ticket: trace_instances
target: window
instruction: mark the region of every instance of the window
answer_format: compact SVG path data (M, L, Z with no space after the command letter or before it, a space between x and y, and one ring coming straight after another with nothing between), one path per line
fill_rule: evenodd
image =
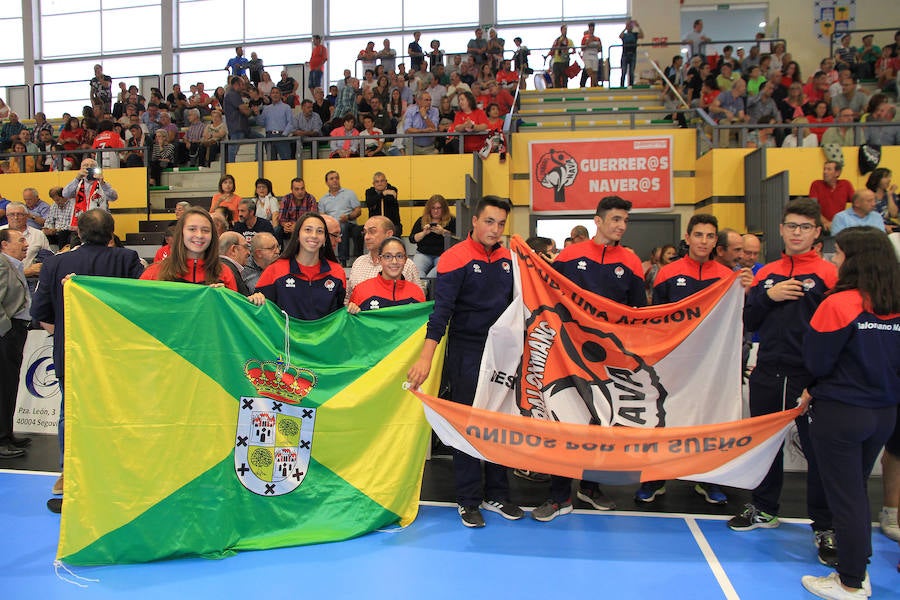
M144 24L157 23L161 22L161 9L158 5L115 10L103 10L102 15L103 53L127 52L144 50L157 49L161 47L161 28L148 26Z
M497 0L497 17L498 23L505 23L529 21L538 21L559 22L573 19L600 20L611 18L620 18L624 20L628 13L628 5L627 0L605 0L601 3L594 0Z
M244 41L257 40L263 41L287 38L310 37L312 32L312 19L310 3L296 0L246 0L244 10L245 14L244 25Z
M86 32L100 32L100 11L94 11L42 17L41 44L43 57L77 56L83 54L99 54L101 50L101 35L87 35Z
M3 40L3 56L2 61L6 62L11 61L21 61L24 57L23 26L21 17L15 17L11 18L0 18L0 40ZM22 8L19 4L18 9Z
M61 0L43 0L40 5L41 11L41 57L46 58L130 52L159 49L161 45L161 26L146 26L150 23L161 23L160 0L91 0L74 3Z
M473 27L477 24L478 6L478 0L455 0L452 4L452 10L435 10L435 4L419 0L404 0L403 21L404 29L411 30L417 28L440 27L448 27L460 25L472 25Z
M72 81L90 79L93 75L93 67L98 61L69 61L43 65L41 77L46 83L35 87L43 98L44 111L49 118L58 118L64 111L75 115L80 115L84 106L89 105L89 83L85 81ZM139 76L160 74L161 60L159 55L144 56L115 58L105 58L98 62L103 65L104 73L112 77L112 91L114 98L119 91L119 81L123 82L127 85L140 85ZM141 89L141 93L149 98L150 89Z
M293 0L178 0L178 46L183 47L193 47L212 44L232 43L236 45L256 41L309 37L312 29L312 12L310 3Z
M14 85L24 82L24 67L20 66L14 66L10 67L0 67L0 82L10 85ZM16 103L10 97L8 89L4 86L0 86L0 97L10 106L11 110L15 111L22 117L26 116L29 112L29 107Z
M179 53L176 71L181 72L180 81L183 90L188 89L190 84L203 81L207 93L212 94L217 86L227 86L227 74L224 68L227 61L233 54L217 48L217 50L203 50ZM164 85L169 88L172 82L168 81Z
M243 0L198 0L194 1L182 0L178 6L178 38L180 46L196 46L209 43L214 43L241 42L243 35L243 28L239 15L243 14Z
M332 34L345 33L360 33L361 29L373 33L382 30L395 30L403 28L403 0L380 0L376 3L366 5L361 3L357 0L331 0L328 4L329 22L329 28ZM365 10L360 10L365 6Z

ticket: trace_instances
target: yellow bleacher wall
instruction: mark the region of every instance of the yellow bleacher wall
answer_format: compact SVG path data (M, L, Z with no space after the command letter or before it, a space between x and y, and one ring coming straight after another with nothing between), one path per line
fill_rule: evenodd
M110 205L116 221L116 234L124 240L126 233L138 232L138 222L146 218L147 194L147 174L145 168L129 168L127 169L104 169L104 177L118 193L118 200ZM0 177L0 192L5 199L22 202L22 192L25 188L32 187L38 190L41 199L52 204L48 191L55 186L64 187L77 175L72 170L44 173L5 174Z
M452 201L464 198L466 176L472 174L473 160L472 155L432 156L308 160L303 162L303 175L309 191L319 198L326 192L324 173L333 169L340 173L343 186L354 190L362 201L376 171L382 171L398 189L400 201L426 201L433 193L440 193ZM744 231L744 206L737 199L744 195L743 160L749 149L715 149L695 159L695 132L691 130L654 130L647 135L672 134L674 141L673 155L675 206L673 211L685 218L697 211L717 215L721 226ZM512 154L503 164L495 153L484 162L483 192L510 199L514 206L506 233L528 236L530 223L528 143L533 140L626 137L633 135L631 129L596 132L527 132L513 136ZM119 191L119 200L112 205L116 220L116 231L119 236L138 231L138 222L144 219L147 199L145 169L107 169L104 176ZM790 194L806 195L811 181L820 178L825 157L822 149L793 149L773 148L767 150L767 176L787 169L790 173ZM75 174L71 172L0 175L0 191L6 199L20 200L24 187L36 187L44 200L49 200L49 188L67 184ZM272 161L264 164L264 175L272 180L277 195L288 194L290 180L297 174L294 161ZM256 162L229 164L227 170L236 178L238 195L253 196L257 170ZM859 174L857 147L843 148L845 164L842 176L858 188L864 186L868 176ZM900 147L883 147L880 166L900 171ZM406 234L423 211L421 206L402 206L401 216Z

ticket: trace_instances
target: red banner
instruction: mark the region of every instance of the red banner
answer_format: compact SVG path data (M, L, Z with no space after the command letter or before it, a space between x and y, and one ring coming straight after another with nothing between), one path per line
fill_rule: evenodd
M531 206L534 213L594 213L598 202L605 196L618 195L632 202L634 210L671 210L673 205L672 162L672 136L634 138L613 138L586 140L535 141L530 143L531 178Z

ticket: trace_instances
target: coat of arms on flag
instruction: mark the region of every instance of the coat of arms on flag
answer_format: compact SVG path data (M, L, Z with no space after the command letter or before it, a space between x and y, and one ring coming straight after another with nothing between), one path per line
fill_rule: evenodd
M277 496L289 493L298 487L305 478L310 459L316 408L301 406L301 401L316 384L316 377L312 371L286 364L281 359L268 363L252 359L245 363L245 374L262 397L241 396L240 400L235 441L235 471L240 481L249 490L261 496Z

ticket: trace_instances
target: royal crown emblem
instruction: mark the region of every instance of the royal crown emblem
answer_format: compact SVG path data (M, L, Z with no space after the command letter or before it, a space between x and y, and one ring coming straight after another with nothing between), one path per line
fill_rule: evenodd
M299 404L315 386L317 382L316 375L311 370L286 364L281 357L274 361L263 361L256 359L249 359L244 366L245 375L261 396L294 405Z
M235 472L244 487L256 494L264 496L277 496L289 493L298 487L305 478L310 459L316 408L300 406L302 402L317 384L317 377L311 370L294 366L280 358L274 361L248 360L244 366L244 373L257 391L258 397L242 396L239 400L237 427L235 442Z

